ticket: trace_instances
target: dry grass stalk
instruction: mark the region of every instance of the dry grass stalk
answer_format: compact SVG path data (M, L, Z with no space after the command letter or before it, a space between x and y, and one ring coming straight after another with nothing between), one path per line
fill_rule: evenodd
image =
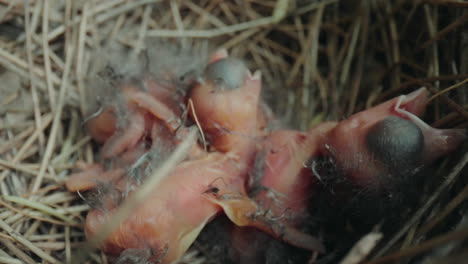
M468 40L463 29L468 19L468 5L462 1L450 0L400 1L299 1L295 0L265 1L247 0L243 1L191 0L169 1L146 0L66 1L49 0L21 1L0 1L0 202L0 262L10 263L63 262L70 263L85 239L79 226L88 207L78 196L68 194L63 187L64 181L77 160L92 162L95 158L92 145L81 124L89 110L87 81L92 52L107 42L115 41L132 48L135 54L144 49L146 38L155 37L185 45L206 45L194 40L208 40L213 47L227 47L233 55L246 59L252 68L259 68L265 80L265 98L290 126L303 129L326 119L340 119L395 95L407 92L421 86L428 86L433 93L428 119L437 127L468 127ZM463 243L452 242L466 237L466 229L446 233L462 223L457 215L466 215L467 182L461 175L466 162L466 155L450 173L448 168L454 161L441 162L437 173L428 176L428 186L421 195L423 206L390 239L386 236L370 263L407 261L442 243L454 245L449 254L463 250ZM183 258L182 263L210 263L209 256L200 257L200 251L191 251ZM91 263L107 263L108 259L101 253L92 253L87 261ZM13 72L17 78L5 77L7 72ZM458 152L451 159L461 159ZM429 254L423 259L430 260L433 256Z

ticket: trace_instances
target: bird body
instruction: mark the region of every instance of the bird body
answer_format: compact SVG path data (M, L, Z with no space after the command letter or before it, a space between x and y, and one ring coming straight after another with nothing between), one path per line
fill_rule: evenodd
M159 81L145 74L139 85L126 82L119 85L117 100L124 106L107 106L87 120L86 126L92 138L103 145L100 153L102 162L82 167L82 171L71 175L66 185L72 191L99 189L102 185L111 186L112 192L102 192L102 203L88 212L85 227L87 237L94 237L111 218L122 200L134 194L165 151L175 148L183 139L192 125L196 125L203 137L191 150L187 159L183 161L155 187L153 192L107 237L101 247L105 252L114 255L148 249L147 261L171 263L179 259L195 240L207 223L224 213L235 226L232 232L233 241L254 241L256 236L245 230L255 230L296 247L323 253L325 248L316 237L303 231L312 212L307 206L323 180L315 160L325 157L329 158L345 180L351 183L352 188L390 192L396 189L399 183L411 176L411 172L454 150L467 135L457 130L438 130L430 127L417 117L425 110L428 91L422 89L408 95L395 98L338 122L325 122L305 132L290 130L265 130L266 124L272 115L263 110L260 97L261 75L258 71L252 74L240 60L229 57L226 51L221 50L212 55L204 71L185 94L179 94L174 84ZM261 163L253 176L252 170L258 159ZM121 109L127 110L125 115L119 116ZM255 249L247 253L255 256ZM258 239L265 240L264 234Z

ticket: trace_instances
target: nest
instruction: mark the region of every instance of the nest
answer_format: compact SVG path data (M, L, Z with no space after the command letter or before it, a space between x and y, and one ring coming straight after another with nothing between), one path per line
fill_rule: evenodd
M96 152L81 123L92 110L87 86L93 55L106 44L116 42L137 53L144 49L150 39L205 51L226 47L233 56L244 59L251 69L261 69L264 82L264 98L286 125L299 129L305 129L324 120L338 120L397 95L425 86L433 94L425 118L433 127L454 128L468 128L468 33L465 28L468 18L468 3L455 0L385 1L294 0L260 1L255 0L233 1L206 0L200 1L115 0L97 1L10 1L0 0L0 136L0 263L71 263L85 243L82 225L88 206L80 197L64 189L64 182L77 160L94 161ZM342 261L332 254L318 259L315 263L461 263L468 258L467 199L468 195L467 172L468 154L465 147L439 163L426 179L417 210L391 214L404 214L405 219L394 233L381 238L378 233L371 233L355 244L349 244L350 254ZM204 246L196 243L180 263L216 263L216 259L204 250ZM98 250L87 255L87 263L108 263L107 257Z

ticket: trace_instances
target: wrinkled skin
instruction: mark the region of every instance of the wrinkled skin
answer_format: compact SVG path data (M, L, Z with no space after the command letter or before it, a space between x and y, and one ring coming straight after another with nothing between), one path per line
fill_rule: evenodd
M306 222L308 214L306 209L309 198L313 195L314 186L318 180L306 165L310 157L320 155L320 146L327 132L336 126L336 122L325 122L307 132L302 132L291 130L282 130L272 131L262 143L261 150L256 157L261 159L259 171L254 172L258 182L253 183L252 189L254 189L252 195L259 205L267 211L271 218L284 225L293 227L300 231ZM240 228L233 225L229 231L231 236L236 262L242 264L264 263L268 249L274 244L269 243L270 239L260 232L251 228ZM325 247L320 246L318 251L323 252ZM293 241L288 243L298 247Z
M392 188L394 183L404 180L404 176L416 173L419 168L429 165L432 161L453 151L466 137L466 131L459 129L436 129L429 126L417 117L425 110L428 93L426 89L422 88L410 94L397 97L374 107L358 113L341 122L330 132L322 148L323 154L333 157L337 167L342 171L344 176L355 185L360 187L377 191L386 188Z
M259 110L258 96L260 92L257 85L260 79L260 72L252 74L237 60L220 56L215 58L205 72L205 83L194 88L191 94L192 99L196 106L195 111L204 131L211 137L211 143L218 151L241 157L248 157L250 166L253 161L253 156L257 150L257 143L260 139L261 132L259 128L263 127L264 115L255 113ZM235 199L225 198L217 193L212 201L220 205L231 221L238 226L247 226L254 227L277 238L301 248L323 252L324 248L318 240L311 236L301 232L290 223L276 220L276 212L287 209L283 206L276 208L270 206L258 205L244 193L243 196ZM222 76L232 72L240 78L247 77L245 82L233 81L231 75L227 81ZM251 122L255 120L260 116L260 122ZM242 149L248 149L243 154Z
M205 224L222 211L221 203L224 205L224 197L233 196L225 199L231 203L236 200L241 207L232 210L237 210L241 213L254 213L257 208L253 202L245 199L244 185L247 166L253 153L254 147L248 138L240 138L224 131L222 141L232 147L226 148L220 145L216 139L213 143L214 148L224 150L227 155L215 152L207 154L202 158L181 163L170 176L157 186L155 192L106 240L102 250L111 253L119 253L126 249L131 248L151 247L155 250L167 248L159 257L163 263L170 263L180 257L195 239ZM236 94L212 93L206 95L213 102L225 102L228 97L234 102L242 101L253 106L248 109L256 109L260 84L257 80L255 86L242 86ZM246 133L255 135L256 120L238 114L229 116L229 130L241 130ZM94 210L88 214L86 228L88 236L92 236L112 213L112 208L110 212L105 212ZM222 115L225 104L215 104L221 114L208 120L201 119L200 123L203 129L208 129L212 122L222 123L227 117ZM205 111L198 99L192 96L197 111ZM237 103L228 108L236 113L241 104ZM193 89L194 93L208 88L200 85ZM240 145L229 144L234 141ZM225 205L230 211L231 205ZM255 89L253 92L245 89Z
M128 248L151 248L157 254L153 257L164 263L170 263L178 259L190 246L206 223L221 212L221 207L207 199L204 194L212 184L219 183L220 188L226 183L225 192L242 195L243 181L240 175L245 169L237 167L238 163L218 153L213 153L200 160L186 161L179 165L173 173L159 184L154 192L109 236L102 247L105 252L112 254L118 254ZM115 208L103 208L105 209L89 211L86 221L86 236L91 237L99 230L101 225L110 219Z
M333 161L336 168L346 180L352 183L355 188L369 189L377 192L382 189L388 189L398 186L395 182L405 181L405 176L409 177L422 167L427 166L434 160L455 150L466 137L466 131L461 129L435 129L425 123L416 116L422 114L426 106L428 92L424 88L407 95L403 95L351 116L343 121L323 123L305 133L294 131L281 130L272 132L263 145L263 149L266 153L260 182L271 194L261 193L255 197L262 204L275 204L275 209L283 212L287 208L293 213L303 210L309 195L313 194L314 186L320 182L321 176L313 161L320 157L330 157ZM277 205L277 201L267 197L278 197L280 202L285 204L284 209Z
M311 157L320 155L320 147L327 132L336 126L336 122L327 122L321 124L307 132L301 132L290 130L282 130L274 131L268 136L263 145L263 150L265 154L260 183L265 190L254 196L264 208L271 208L272 212L278 217L283 216L281 221L289 221L293 223L300 224L300 218L306 213L305 210L308 198L313 194L313 185L317 183L317 178L313 174L306 164Z
M119 171L130 166L146 153L159 147L158 142L163 141L167 147L171 147L181 140L188 131L186 127L182 127L176 131L181 122L179 117L183 114L180 105L182 99L175 94L175 87L167 85L161 85L150 78L143 78L142 83L143 89L136 85L126 84L119 87L124 104L123 108L128 112L121 116L117 116L118 109L112 105L101 109L86 120L85 125L90 136L97 142L103 144L100 153L100 157L105 160L111 160L113 164L118 164L111 169ZM115 174L107 172L102 175L103 169L99 172L91 165L90 168L72 175L67 182L67 188L72 191L87 190L97 187L98 183L113 182L118 178ZM195 157L200 155L201 150L198 146L194 146L190 154ZM151 147L145 147L145 141L151 141ZM121 98L116 97L116 102ZM120 178L124 173L119 173Z
M261 83L259 72L252 74L241 61L228 57L225 51L214 53L200 81L194 85L187 98L175 96L174 89L148 78L143 79L144 90L127 84L120 87L128 113L123 126L118 126L119 120L116 109L106 108L88 120L87 127L91 135L97 142L104 143L101 153L102 159L115 161L108 171L100 163L82 167L83 171L72 175L67 183L67 188L76 191L92 189L100 182L113 184L117 192L130 195L139 184L125 176L128 169L135 166L148 151L160 148L167 144L175 148L189 129L181 123L183 112L180 105L190 101L194 107L188 107L189 118L199 127L206 139L203 143L211 151L207 153L199 143L194 146L187 160L178 165L173 172L158 185L155 190L106 240L101 249L110 254L125 252L120 260L131 258L135 252L144 252L147 260L170 263L180 258L196 238L204 226L219 214L224 213L236 227L232 228L233 245L240 252L245 251L240 243L256 240L255 232L261 232L300 248L324 253L324 247L317 239L301 231L309 216L306 207L322 177L314 162L319 157L330 157L340 174L355 187L375 191L390 190L414 171L453 150L465 137L464 132L457 130L439 130L431 128L418 118L426 106L427 91L420 90L406 96L396 98L354 115L340 122L326 122L306 132L279 130L266 133L263 129L272 117L259 102ZM86 222L86 235L91 238L110 219L119 204L111 197L103 197L102 206L89 212ZM250 185L254 160L261 158L262 164L255 173L254 183ZM246 258L254 263L259 259L255 255L265 251L254 249L243 254L255 256ZM267 239L266 235L258 235L259 241Z
M141 87L135 84L125 84L118 88L122 92L117 96L122 96L124 103L123 109L127 111L126 116L121 117L117 116L117 109L113 106L107 106L103 108L95 114L91 115L86 121L86 127L91 137L99 143L104 143L103 147L100 154L102 158L107 159L118 155L136 146L155 123L166 128L170 133L174 133L181 123L180 119L182 112L180 105L183 104L181 97L176 95L176 86L164 85L159 84L150 78L144 78L141 82Z
M331 194L327 199L335 199L337 204L347 205L353 197L333 192L339 190L341 182L349 183L345 187L351 195L357 192L367 193L369 199L382 200L375 203L392 203L396 201L383 201L383 199L398 199L396 192L401 192L401 185L410 181L421 168L429 165L434 160L453 151L466 137L466 131L458 129L433 129L416 116L422 114L426 106L427 92L424 88L407 95L395 98L364 111L355 114L340 122L325 122L312 129L307 133L289 130L273 131L262 144L263 163L259 175L254 176L260 179L260 191L254 193L255 200L265 208L269 208L272 213L282 221L300 227L308 217L307 207L309 199L314 199L314 192L327 175L321 175L317 163L319 158L327 157L333 161L334 170L341 178L331 182L332 186L325 186ZM268 244L259 242L264 240L264 236L251 230L246 230L233 227L231 233L233 246L237 251L242 264L264 261L258 256L264 255ZM242 244L248 240L254 246L247 251ZM378 215L387 210L372 212ZM371 204L365 203L360 205L366 207ZM326 204L317 206L330 206Z
M306 249L323 251L322 246L314 237L300 232L293 227L283 223L277 223L264 213L264 209L246 195L247 173L258 147L256 143L260 134L259 128L264 126L265 119L263 114L259 114L260 73L252 74L238 62L223 55L215 54L201 82L193 87L190 97L194 106L190 114L208 138L211 148L214 152L203 154L198 146L197 155L191 155L188 160L178 165L175 170L156 187L152 195L139 207L107 238L101 248L106 252L112 254L118 254L128 249L150 248L153 253L151 260L169 264L178 259L194 241L205 224L221 212L225 213L234 224L241 226L251 226L278 238ZM110 137L107 133L97 133L104 130L97 123L93 137L105 140L101 155L105 158L117 156L124 161L137 159L138 150L134 150L156 119L168 130L178 137L184 133L184 127L180 128L175 127L173 120L179 120L172 105L165 103L159 98L145 96L131 87L124 87L124 96L132 110L128 128L120 131L116 129ZM93 188L93 182L110 181L114 183L117 191L124 193L128 187L128 180L111 177L97 179L103 172L102 166L92 165L88 170L72 175L66 186L71 190L81 190ZM102 208L94 209L89 212L86 222L86 235L91 237L110 219L117 206L116 202L109 202ZM224 88L223 74L230 73L233 66L240 73L237 81L231 77L227 82L235 82L236 87ZM156 138L165 137L153 126L150 136L154 144ZM95 121L105 117L97 116ZM147 119L148 114L154 119ZM260 124L256 120L261 117ZM113 117L106 111L106 115Z

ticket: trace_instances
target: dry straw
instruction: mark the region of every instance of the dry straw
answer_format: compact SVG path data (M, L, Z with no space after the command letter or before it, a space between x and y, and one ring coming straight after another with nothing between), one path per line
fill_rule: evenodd
M395 95L408 92L424 85L433 93L429 110L425 117L438 127L468 127L468 33L466 29L468 18L468 2L455 0L386 1L382 0L355 1L325 0L310 1L290 0L249 0L231 1L209 0L194 1L122 0L86 1L32 0L26 1L0 0L0 204L0 263L71 263L85 240L81 224L89 206L78 196L65 190L63 183L77 160L94 161L95 154L81 123L88 111L86 79L92 52L107 42L116 42L131 48L135 54L143 49L147 39L151 37L184 45L208 41L211 46L227 48L232 54L248 61L250 68L261 70L264 78L265 99L290 126L303 129L326 119L340 119ZM363 239L354 249L365 248L365 252L351 251L344 263L407 263L417 257L421 263L446 263L445 258L451 255L466 254L467 248L459 241L466 240L467 157L466 148L440 164L432 175L427 175L428 182L420 196L422 205L419 211L407 213L407 220L392 237L383 237L378 245L375 239ZM197 244L180 262L187 263L217 263L214 257L206 254ZM87 263L108 263L108 258L97 250L87 256ZM325 257L320 263L339 263L338 259L327 261Z

